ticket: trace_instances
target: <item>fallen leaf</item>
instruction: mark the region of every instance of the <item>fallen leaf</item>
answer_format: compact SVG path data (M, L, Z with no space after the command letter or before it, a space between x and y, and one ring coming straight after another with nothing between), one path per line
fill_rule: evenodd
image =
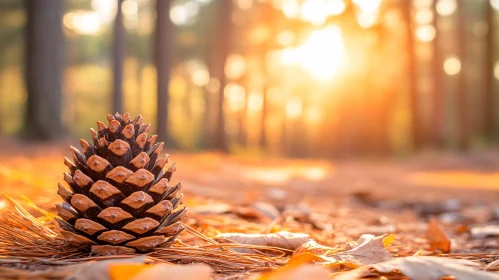
M328 255L336 253L338 249L333 248L319 244L315 241L311 240L306 243L303 244L294 251L293 255L299 254L302 253L309 253L317 255Z
M488 225L490 226L477 227L471 228L471 235L473 239L483 239L489 237L494 237L499 236L499 226L497 225Z
M297 262L305 260L309 260L309 262L320 263L321 265L331 267L340 264L353 268L357 268L364 265L377 263L386 261L393 258L389 252L385 249L384 240L389 244L391 237L379 236L375 236L368 234L364 234L355 242L349 243L347 247L348 250L340 252L336 249L320 245L314 241L310 241L299 248L295 251L294 255L290 258L289 262ZM314 258L305 254L310 254L318 258Z
M451 244L450 240L446 235L441 229L438 224L437 220L433 219L431 219L429 223L427 232L426 234L428 241L430 245L430 250L435 251L435 250L439 250L443 253L449 253L451 249Z
M108 265L109 275L111 280L129 280L136 276L138 274L147 269L149 269L153 266L150 265L138 263L112 263Z
M277 218L281 215L280 211L273 205L269 203L261 202L257 202L252 205L252 208L268 217L273 220Z
M384 245L384 241L385 236L376 236L368 234L365 234L361 236L352 249L330 256L338 261L361 265L364 265L382 262L389 260L393 258L391 254L386 250Z
M75 267L72 275L68 277L68 279L75 280L99 280L118 279L116 278L112 278L110 269L113 265L132 266L136 265L140 266L144 265L145 257L141 256L137 257L125 259L115 259L103 261L94 262L90 262L79 265ZM134 267L135 270L138 267ZM121 280L122 278L118 278Z
M380 272L388 273L396 269L412 279L428 280L435 279L445 276L454 276L457 280L464 279L468 279L495 280L499 279L499 275L478 270L469 266L477 266L477 264L471 261L457 260L446 258L426 256L424 257L412 257L399 258L386 262L370 266Z
M384 247L386 247L390 246L393 242L395 238L395 235L393 234L391 234L383 238L383 243Z
M310 235L303 233L293 233L285 231L281 231L276 233L260 234L229 233L220 234L215 237L215 240L221 240L226 239L242 244L264 246L268 246L281 248L285 249L294 250L299 247L303 244L311 240ZM238 251L243 252L252 252L252 250L241 248L244 250L238 249Z
M307 263L312 264L316 262L323 262L326 260L320 256L311 253L305 252L297 254L294 255L288 260L287 265L292 265L296 266L300 264L304 264Z
M300 280L304 279L325 280L329 280L329 273L326 269L315 266L308 264L296 266L285 266L275 271L269 272L262 275L255 280Z
M160 264L151 266L132 277L128 279L133 280L157 280L170 279L193 280L208 280L212 279L213 269L209 266L205 264L177 265L173 265ZM116 278L121 280L123 278Z
M458 280L478 279L483 280L499 280L499 275L492 273L479 270L469 266L477 266L477 264L471 261L450 259L446 258L428 256L422 257L412 257L397 258L386 262L366 266L347 272L334 274L331 279L338 280L347 280L358 279L370 273L369 270L374 269L379 272L384 273L390 273L395 270L399 271L411 279L426 280L434 280L446 276L451 276Z

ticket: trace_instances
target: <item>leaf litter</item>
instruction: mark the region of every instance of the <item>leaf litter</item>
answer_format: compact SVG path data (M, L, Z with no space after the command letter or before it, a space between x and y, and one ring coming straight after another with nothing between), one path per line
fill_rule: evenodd
M478 208L459 202L455 199L427 202L401 199L400 194L379 198L373 195L358 196L323 194L330 190L317 185L315 201L299 199L303 193L297 184L292 189L280 188L279 199L262 183L262 189L255 191L253 185L229 180L235 189L230 192L221 188L210 190L206 186L215 186L220 177L209 177L217 170L210 170L201 176L204 182L194 181L196 176L188 177L187 184L200 185L199 192L195 188L185 197L190 197L191 212L184 223L187 229L171 247L163 248L146 255L94 256L74 250L62 238L53 222L53 201L52 192L39 193L44 197L33 197L36 204L26 199L14 200L8 197L2 200L0 216L0 276L7 278L46 278L57 279L83 277L85 269L101 275L105 279L159 279L171 273L185 279L377 279L438 279L443 276L452 276L456 279L497 279L499 267L497 255L499 248L497 237L498 216L492 210L486 223L470 214ZM21 178L22 171L10 167L0 173L0 179L12 185ZM43 181L23 180L22 185L31 186L36 182L41 187L52 180L45 174ZM236 190L246 198L237 199ZM483 205L479 211L490 209ZM98 279L95 274L88 279ZM197 161L186 157L186 161ZM6 206L5 202L10 202L11 207Z

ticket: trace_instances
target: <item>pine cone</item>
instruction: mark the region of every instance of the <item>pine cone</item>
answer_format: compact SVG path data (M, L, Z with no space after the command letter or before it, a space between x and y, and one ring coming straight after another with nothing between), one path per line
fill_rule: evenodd
M151 251L156 247L170 245L184 228L181 221L186 216L186 208L173 212L182 201L183 194L177 195L181 187L180 183L172 187L168 185L175 170L175 163L165 171L163 167L168 163L169 155L160 156L164 142L154 143L158 135L146 136L151 124L143 124L142 116L138 116L132 121L128 112L123 115L108 115L109 126L97 121L98 131L91 129L93 145L84 140L80 140L83 152L71 146L73 162L65 157L65 165L69 168L69 172L64 173L64 179L71 189L71 193L59 183L58 193L64 201L56 206L59 215L62 219L57 218L61 234L73 245L84 250L91 250L94 254L104 255Z

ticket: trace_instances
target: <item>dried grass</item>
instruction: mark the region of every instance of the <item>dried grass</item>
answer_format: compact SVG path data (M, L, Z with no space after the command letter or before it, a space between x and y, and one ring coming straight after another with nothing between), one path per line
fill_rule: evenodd
M39 208L27 199L22 204L9 197L5 196L12 205L14 211L4 210L0 213L0 275L9 278L32 278L59 279L69 276L74 269L76 265L103 260L130 258L138 256L138 254L107 256L94 256L89 253L80 252L70 246L58 232L54 220L54 215ZM158 249L151 253L147 254L146 262L151 264L160 263L205 263L211 266L219 277L252 272L260 272L267 271L283 263L282 257L287 253L283 250L275 247L220 243L211 239L192 228L186 225L188 233L206 244L193 246L177 240L171 247ZM242 247L255 251L251 254L237 252L231 249ZM39 216L35 217L31 212L35 212ZM26 206L32 211L27 211Z

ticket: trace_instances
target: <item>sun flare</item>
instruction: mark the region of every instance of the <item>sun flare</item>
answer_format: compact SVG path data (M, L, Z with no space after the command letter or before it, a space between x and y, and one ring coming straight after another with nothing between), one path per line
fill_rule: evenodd
M320 30L313 31L304 44L298 47L285 49L282 53L282 57L283 63L287 65L296 64L300 65L303 69L307 70L314 78L321 80L328 80L334 77L340 67L343 65L345 53L343 38L340 29L334 25Z

